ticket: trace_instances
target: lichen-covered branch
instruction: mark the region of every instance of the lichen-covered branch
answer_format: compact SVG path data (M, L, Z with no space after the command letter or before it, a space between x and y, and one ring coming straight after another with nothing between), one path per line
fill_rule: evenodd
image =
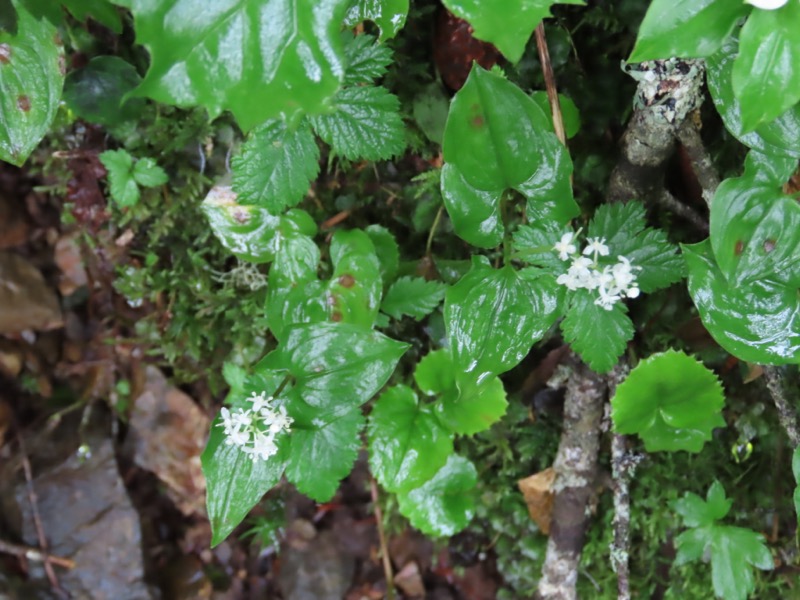
M568 382L565 402L563 430L557 455L553 466L556 473L554 485L555 498L550 533L542 576L539 583L537 597L542 600L571 600L576 598L576 587L578 568L588 521L588 508L594 489L597 473L600 427L607 387L605 378L597 374L573 355L572 360L573 373Z
M776 407L779 421L785 431L793 449L796 449L800 444L800 428L798 428L797 416L796 412L792 407L787 396L786 390L781 372L777 367L765 366L763 368L766 385Z
M703 191L703 199L710 208L712 199L720 182L719 176L704 145L696 122L691 119L686 119L678 130L678 138L689 157L692 168Z

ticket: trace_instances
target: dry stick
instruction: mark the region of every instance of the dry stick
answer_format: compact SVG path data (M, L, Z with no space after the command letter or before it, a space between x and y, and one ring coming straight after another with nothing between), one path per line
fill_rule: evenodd
M800 446L800 431L798 427L796 412L791 406L786 396L782 375L778 368L770 366L763 366L763 372L766 385L777 409L779 421L786 433L790 441L793 450Z
M49 558L48 546L38 509L38 499L33 484L32 469L28 457L23 437L19 431L18 426L15 425L15 432L19 448L26 481L26 485L28 497L31 507L33 519L40 547L43 557L44 568L49 581L54 590L59 592L63 592Z
M48 561L63 568L70 569L75 568L76 562L70 559L42 553L39 549L27 546L16 544L2 540L0 540L0 553L12 554L22 558L23 557L29 560L39 562Z
M573 372L568 382L565 400L563 429L557 454L553 467L556 473L554 487L555 495L550 534L542 575L538 585L537 598L544 600L574 600L576 596L577 574L589 517L587 513L597 475L600 428L607 386L605 378L595 373L585 364L573 355L571 360Z
M381 550L383 569L387 584L387 600L394 600L395 596L394 589L394 577L384 530L382 512L379 504L379 500L377 484L374 477L370 476L371 493L377 528Z
M542 67L546 90L553 118L554 129L557 136L563 145L566 145L566 138L554 74L545 35L543 22L540 22L535 31L535 36L538 53Z

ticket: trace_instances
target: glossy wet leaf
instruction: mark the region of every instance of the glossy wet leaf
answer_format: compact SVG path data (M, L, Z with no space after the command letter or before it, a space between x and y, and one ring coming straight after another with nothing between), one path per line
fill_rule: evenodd
M765 154L756 150L750 150L745 159L745 170L744 177L750 179L757 184L761 184L775 188L779 187L788 181L795 171L797 167L797 159L783 155Z
M444 315L450 348L455 366L459 372L473 381L480 382L490 375L498 375L516 366L553 323L559 314L557 287L552 279L535 282L525 281L513 268L493 269L486 261L475 258L469 273L446 292Z
M728 281L738 286L745 286L758 281L770 281L800 288L800 206L793 198L783 195L778 186L759 184L748 178L738 178L723 181L717 190L712 203L710 222L710 238L712 250L718 266Z
M695 359L681 352L672 350L656 354L640 362L620 385L611 401L614 430L622 434L637 434L644 441L647 452L684 450L691 452L700 452L706 442L711 440L713 428L726 426L721 414L724 403L723 389L716 375ZM676 378L675 373L680 373L680 378Z
M449 162L442 167L441 182L441 190L444 203L456 234L470 244L483 248L494 248L502 242L504 228L500 215L500 201L504 190L485 191L479 190L470 185L458 169Z
M396 319L400 318L404 315L410 316L417 320L422 319L436 309L444 298L447 285L436 281L430 281L417 277L404 277L397 280L389 289L381 305L381 310Z
M369 418L368 433L371 471L386 490L392 492L411 490L423 484L434 476L445 464L453 451L453 434L442 427L429 405L421 404L412 389L402 384L389 389L381 395L375 404Z
M17 5L17 33L13 35L6 31L0 31L0 123L0 159L18 166L22 165L47 132L56 114L64 81L64 53L56 29L48 21L35 19L23 6Z
M796 35L800 27L800 3L791 0L777 10L753 10L742 28L739 38L739 55L734 63L732 77L733 91L740 103L743 131L751 131L761 123L768 123L787 111L800 101L800 36Z
M800 136L800 104L795 105L771 122L757 126L754 131L748 132L742 122L741 106L733 91L732 74L739 44L734 40L728 40L719 51L707 59L707 80L709 89L716 108L722 118L726 128L742 143L763 153L800 158L800 146L796 143Z
M350 473L361 446L360 434L364 425L364 418L361 413L360 409L356 408L324 422L300 423L297 418L290 435L290 445L286 467L286 477L302 493L319 502L326 502L332 498L341 480ZM292 415L293 401L287 403L287 411Z
M409 0L355 0L346 16L346 22L350 27L365 20L373 21L380 29L380 40L384 41L393 38L404 26L409 8Z
M346 36L345 53L346 67L344 83L348 85L369 83L385 74L393 58L392 51L387 45L376 43L373 36L364 34L353 36L349 32Z
M505 414L507 406L506 394L502 383L498 377L494 376L486 378L479 383L472 378L459 376L450 353L446 348L427 353L416 367L414 378L421 391L427 395L440 397L433 406L440 422L453 432L462 435L471 435L487 429Z
M783 364L800 362L800 298L797 287L768 280L758 280L746 285L727 280L714 259L710 242L707 240L698 244L681 246L687 266L689 291L705 327L716 341L726 350L742 360L759 364Z
M670 243L663 231L647 227L645 219L645 209L641 202L605 204L598 208L587 230L587 238L596 237L605 238L612 257L624 256L636 267L641 269L636 271L638 285L643 292L649 293L667 286L680 280L683 276L683 263L675 245Z
M383 290L379 260L370 237L362 230L338 230L331 240L330 252L334 270L327 287L327 295L325 300L331 320L337 322L357 324L369 328L373 325L377 316Z
M572 99L562 94L558 94L563 123L566 137L569 139L573 137L580 131L581 123L579 110ZM549 115L552 128L552 114L548 97L546 91L539 90L531 93L531 97L537 104L545 115Z
M234 530L261 499L263 495L279 482L285 468L287 457L287 446L284 437L279 446L279 451L267 461L259 460L255 462L235 445L225 445L226 436L219 425L223 422L218 414L212 424L207 445L201 457L202 469L207 483L207 509L212 531L212 546L219 544Z
M438 471L434 477L418 488L398 495L399 511L407 517L413 526L427 535L436 536L450 536L464 529L472 519L475 513L475 501L473 490L477 482L477 473L473 464L463 457L451 455L445 465Z
M534 175L538 166L538 147L543 139L553 135L547 118L535 102L518 87L498 74L485 70L474 63L469 77L452 101L445 129L443 148L445 161L455 166L470 186L480 190L496 192L520 185Z
M382 87L359 86L342 89L333 100L334 111L329 114L319 115L311 119L318 135L331 146L336 154L350 160L364 159L371 160L386 159L401 153L405 146L404 126L399 111L399 100Z
M134 14L137 43L145 45L151 56L150 67L137 93L159 101L184 107L199 105L205 107L213 119L224 110L230 110L242 128L248 130L269 119L305 113L318 113L327 110L328 101L336 93L345 74L340 27L348 4L347 0L227 0L209 3L204 0L165 0L156 4L149 0L116 0Z
M319 148L306 120L291 129L284 121L270 120L259 126L249 134L239 153L232 159L233 188L238 194L240 203L263 206L273 214L277 214L301 201L319 172Z
M510 62L515 63L520 60L530 37L537 25L545 18L550 16L550 10L553 4L583 4L583 0L564 0L560 2L553 0L444 0L445 6L456 16L467 21L474 28L474 37L492 43Z
M573 295L565 317L561 323L561 328L565 339L570 345L593 370L599 373L606 373L612 369L624 351L627 344L633 337L634 331L633 325L622 303L614 304L612 310L607 310L596 304L594 296L585 290L578 290Z
M69 73L64 84L63 99L66 104L79 117L90 122L108 126L113 126L128 120L138 118L145 104L143 99L124 100L125 95L139 85L141 78L132 64L114 56L100 56L92 59L86 66Z
M733 2L725 0L652 0L639 30L635 47L628 61L635 62L656 59L665 59L675 56L690 58L706 57L716 52L731 33L738 20L747 14L751 7L743 2Z
M717 481L710 488L705 502L698 496L692 493L686 493L683 498L675 502L675 509L683 518L684 524L691 528L676 537L676 566L699 560L707 561L710 555L713 587L716 596L728 600L746 600L755 589L754 569L771 570L774 566L773 558L761 535L749 529L720 524L716 522L728 513L731 502L726 497L721 484Z
M294 385L288 396L294 401L298 399L316 410L315 420L328 420L345 414L367 401L385 384L408 345L391 339L380 333L349 324L328 322L296 325L288 329L285 338L277 348L260 362L256 370L266 369L284 371L292 376Z

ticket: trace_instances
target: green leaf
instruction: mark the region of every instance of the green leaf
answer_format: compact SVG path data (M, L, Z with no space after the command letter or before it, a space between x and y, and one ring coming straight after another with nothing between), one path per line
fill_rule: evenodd
M399 511L407 517L413 526L429 536L450 536L464 529L472 519L475 513L475 499L472 491L477 483L477 473L473 464L466 459L452 454L446 463L434 477L417 489L398 494Z
M511 267L495 270L486 261L475 258L469 273L446 292L444 314L449 344L454 363L461 374L473 381L482 381L489 375L498 375L516 366L529 351L531 346L543 336L559 315L557 286L552 278L532 283L523 279Z
M715 374L693 358L681 352L672 350L656 354L640 362L618 388L612 402L612 418L616 432L623 434L638 434L642 439L648 452L683 450L696 453L701 451L706 441L710 441L714 427L725 427L721 412L724 402L723 389ZM680 380L675 379L675 373L681 373Z
M420 486L433 477L446 463L453 450L453 435L442 427L428 405L420 404L415 393L408 386L398 385L387 390L376 402L369 419L370 467L376 478L387 491L394 492L408 491Z
M314 423L335 419L349 412L367 401L385 384L408 345L391 339L379 333L355 325L336 323L298 324L290 328L278 348L263 359L256 367L257 372L266 369L285 371L294 378L294 386L287 394L295 407L301 401L314 409ZM297 419L300 425L304 425L302 416Z
M713 200L710 217L710 238L712 250L718 266L727 280L739 287L762 281L780 283L790 287L800 288L800 207L794 199L781 193L781 189L773 185L761 185L748 178L724 180L718 188Z
M770 571L774 566L773 558L761 535L749 529L718 524L717 521L726 515L730 507L730 501L726 499L724 490L717 480L712 486L705 502L697 495L689 493L675 503L675 510L683 516L685 525L692 528L676 537L676 565L711 557L712 579L715 595L726 600L745 600L754 591L755 585L752 567Z
M108 0L60 0L61 4L68 9L78 22L85 22L90 18L107 27L117 34L122 34L122 20L118 11Z
M513 246L520 259L526 263L540 268L554 275L558 275L565 272L565 262L561 261L557 251L553 248L565 233L574 233L571 226L560 226L552 220L537 221L534 225L523 225L518 228L513 237Z
M134 16L137 41L147 47L151 57L151 65L137 93L159 101L184 107L198 105L205 107L213 119L224 110L230 110L243 130L248 130L269 119L325 111L329 100L338 89L344 74L340 29L348 0L231 0L210 3L203 0L165 0L156 4L150 0L115 0L131 10Z
M322 423L309 423L293 426L290 436L291 441L286 471L286 478L295 485L300 492L319 502L326 502L332 498L341 480L350 473L361 446L360 433L364 425L364 418L357 408ZM292 415L293 404L291 400L287 407L287 412Z
M380 225L374 224L366 227L364 231L372 241L377 256L380 264L381 277L384 283L391 281L395 278L399 267L399 248L396 240L393 234L387 229Z
M443 141L444 131L449 109L450 100L441 83L437 81L426 86L414 99L412 111L413 117L419 127L428 139L433 142L441 145Z
M169 179L165 171L151 158L146 157L137 159L132 171L132 175L136 183L144 187L155 187L166 184Z
M474 63L470 74L465 84L453 98L445 130L443 148L444 160L457 168L468 184L479 190L496 192L522 184L534 175L539 165L538 156L542 140L552 136L547 118L534 101L515 85L496 73L487 71Z
M373 21L381 30L380 41L384 41L393 38L404 26L409 8L409 0L355 0L346 16L345 22L349 26L353 26L365 20Z
M750 179L756 183L774 187L779 187L789 180L797 168L797 160L793 158L783 155L769 154L765 154L756 150L751 150L747 155L745 161L745 170L744 177Z
M134 67L126 61L114 56L99 56L94 58L84 67L70 72L65 81L63 99L67 105L79 117L90 122L108 126L113 126L139 117L145 104L143 99L124 100L125 95L139 85L141 78Z
M512 63L518 62L521 58L531 34L540 22L550 15L550 9L553 4L583 4L583 0L563 0L559 3L555 0L444 0L445 6L456 16L469 22L473 29L475 37L493 44Z
M312 118L312 122L317 133L324 141L331 145L336 154L350 160L364 159L369 160L387 159L401 153L405 147L404 126L399 113L399 100L382 87L351 87L342 89L334 99L335 110L331 114L321 115Z
M338 230L331 241L330 252L334 270L327 288L327 296L325 302L328 307L331 320L338 322L358 324L368 328L372 327L377 316L383 289L380 271L380 264L370 237L361 230Z
M494 248L502 242L504 230L499 208L503 190L487 191L479 190L470 185L458 169L450 162L442 167L441 182L441 191L443 200L454 229L457 235L472 245L484 248Z
M709 90L717 110L721 116L726 127L740 142L763 153L800 158L800 146L796 143L800 136L800 104L795 105L773 121L756 127L754 131L747 133L742 121L740 104L733 92L732 76L738 45L736 41L732 39L723 45L720 51L707 59L707 79Z
M689 274L689 291L706 328L721 347L742 360L758 364L777 365L800 362L800 300L796 287L767 280L754 281L745 287L734 281L728 281L713 258L710 241L706 240L697 244L682 246L683 254Z
M716 52L731 33L738 20L747 14L750 9L745 3L725 0L652 0L638 32L636 44L628 62L639 62L655 59L665 59L675 56L690 58L706 57Z
M800 36L796 35L800 27L800 3L792 1L775 10L753 10L743 27L740 34L739 55L734 64L732 76L733 91L740 103L743 131L751 131L760 124L770 122L794 106L800 99Z
M633 338L634 328L623 304L618 301L610 311L596 304L593 296L586 290L580 289L573 293L571 301L565 317L561 323L561 328L565 339L570 345L593 370L599 373L605 373L611 370L625 349L628 342Z
M225 436L221 427L222 419L218 414L211 426L208 443L201 457L202 470L207 483L207 511L212 530L211 546L215 546L225 539L261 499L263 495L279 482L286 463L287 451L286 436L278 440L279 451L267 461L259 460L255 462L236 446L225 444Z
M533 162L537 164L535 172L525 181L515 187L517 191L527 198L527 217L530 222L554 221L559 224L565 224L580 214L580 209L574 199L571 180L573 165L568 151L554 135L542 136L536 147Z
M642 204L637 202L606 204L599 207L587 230L587 236L605 238L613 257L624 256L635 266L642 268L637 273L637 284L643 292L649 293L679 281L683 276L683 266L681 257L676 253L677 247L669 242L662 231L646 227L645 220L645 210Z
M426 316L434 310L444 298L447 286L441 282L427 281L422 278L403 277L396 281L389 289L381 306L381 310L396 319L400 319L404 314L419 320Z
M16 8L11 0L0 0L0 33L8 33L11 35L16 35L18 30L18 17Z
M422 392L429 396L442 395L433 407L441 423L453 432L462 435L471 435L487 429L505 414L507 406L506 394L502 383L497 376L488 377L479 383L469 378L458 377L450 352L446 348L428 353L418 364L414 374L415 381Z
M294 128L289 128L283 121L271 120L259 126L250 133L240 152L232 159L233 189L239 194L241 202L263 206L274 214L278 214L287 208L300 202L308 191L311 182L319 172L319 149L307 121L303 121Z
M364 83L369 84L386 73L388 65L392 62L393 57L391 49L385 45L375 43L375 37L368 35L357 35L345 34L348 41L345 46L345 53L346 67L344 83L348 85L360 84Z
M573 137L580 131L581 123L579 110L572 99L562 94L558 94L562 118L566 137L569 139ZM553 125L552 113L547 92L542 90L531 92L531 97L541 109L544 114L550 116L551 129Z
M118 207L129 207L135 205L140 197L140 192L133 175L133 157L123 149L105 151L98 157L108 172L109 187L112 198Z
M35 19L24 7L17 5L17 32L15 36L5 31L0 31L0 119L0 159L18 166L22 165L47 132L56 114L64 81L64 53L56 30L49 22Z

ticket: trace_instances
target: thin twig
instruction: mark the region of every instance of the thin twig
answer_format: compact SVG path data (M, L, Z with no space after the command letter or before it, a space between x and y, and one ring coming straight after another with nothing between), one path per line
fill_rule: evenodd
M350 216L351 212L350 210L345 210L338 213L324 222L320 225L320 229L323 230L329 229L337 225L345 220Z
M771 366L763 366L763 372L767 388L775 404L778 414L778 418L788 437L793 450L800 446L800 429L798 429L797 415L786 396L786 392L783 383L783 376L778 368Z
M538 54L542 67L546 90L552 113L555 133L562 144L566 145L566 137L554 73L546 40L543 22L540 22L535 31L535 36Z
M442 215L445 206L440 206L438 210L432 225L427 239L426 248L426 256L431 256L431 251L432 245L435 233L437 231Z
M377 528L381 550L382 562L387 585L387 600L394 600L395 596L394 589L394 578L384 529L382 512L379 504L379 500L377 484L374 477L370 476L371 493Z
M73 569L76 565L75 561L70 559L42 553L39 549L28 546L16 544L2 540L0 540L0 552L13 555L33 561L41 562L48 561L54 564L67 569Z
M33 484L33 480L32 469L29 460L23 437L15 423L15 431L26 481L26 485L28 497L31 506L32 516L36 531L40 549L42 553L45 572L52 587L59 592L63 592L49 558L48 545L42 524L38 508L38 499Z
M657 198L657 202L675 214L689 222L703 234L708 235L709 231L709 225L707 220L689 206L681 202L666 189L662 189Z

